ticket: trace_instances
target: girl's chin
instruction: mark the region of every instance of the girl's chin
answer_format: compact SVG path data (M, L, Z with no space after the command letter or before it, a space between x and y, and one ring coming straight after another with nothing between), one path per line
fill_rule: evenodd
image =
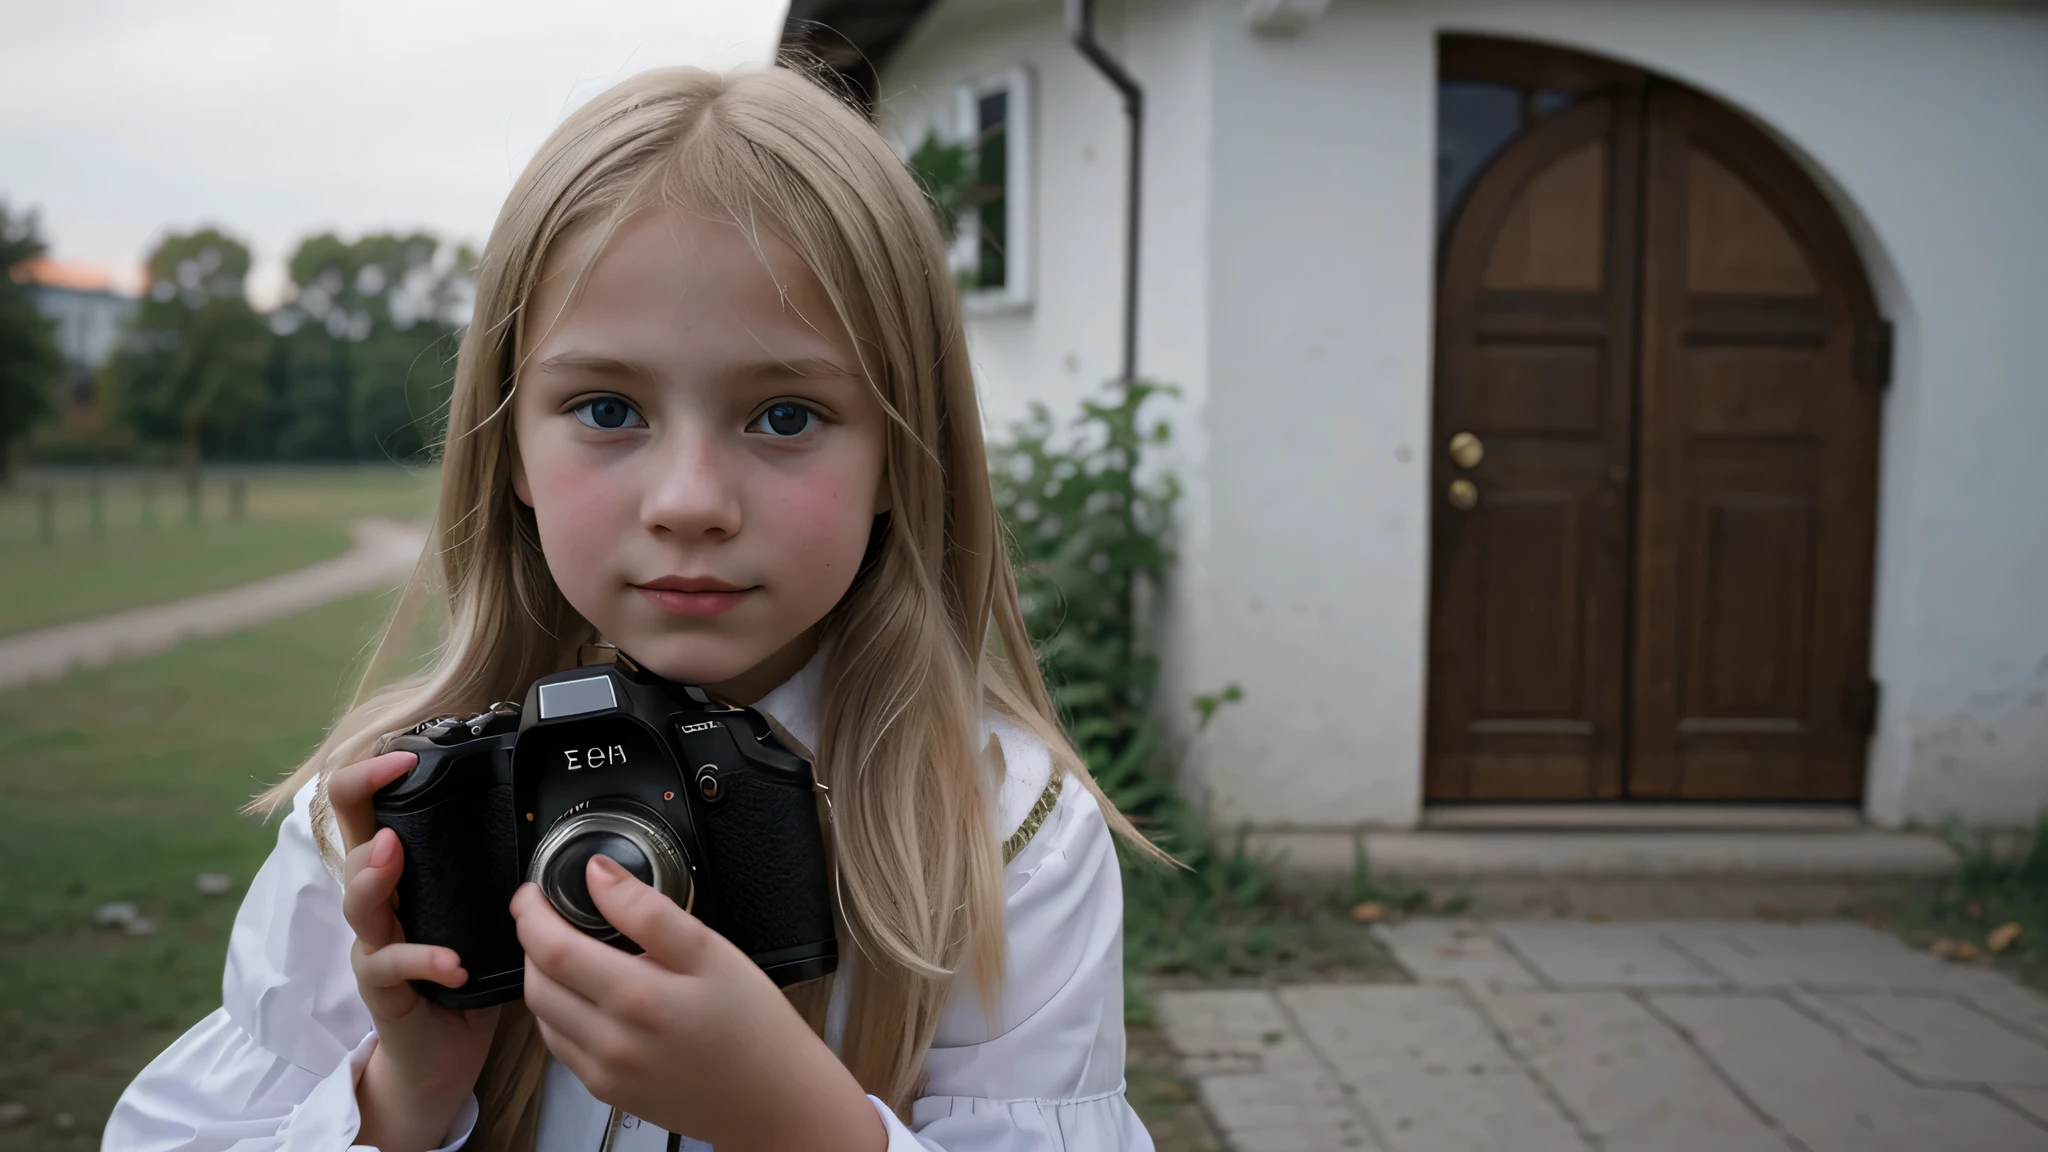
M739 644L725 639L706 636L658 636L616 637L607 632L607 637L642 667L672 681L700 685L718 684L742 676L772 655L772 651L755 651L756 645Z

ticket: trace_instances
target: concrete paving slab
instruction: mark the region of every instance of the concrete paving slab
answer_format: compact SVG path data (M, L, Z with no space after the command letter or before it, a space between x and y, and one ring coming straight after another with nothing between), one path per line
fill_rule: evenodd
M1199 1082L1203 1101L1220 1133L1236 1152L1326 1152L1333 1149L1377 1149L1381 1148L1346 1101L1343 1089L1334 1079L1321 1071L1301 1070L1266 1074L1204 1077Z
M1790 1152L1792 1146L1748 1106L1705 1059L1677 1033L1629 994L1613 991L1511 993L1478 997L1479 1005L1501 1029L1508 1045L1560 1099L1605 1152Z
M2044 1043L2048 1043L2048 997L2024 985L2008 973L1975 965L1946 964L1938 989L1962 999L1995 1019Z
M1328 1149L1379 1149L1369 1130L1322 1059L1308 1048L1272 992L1262 989L1160 991L1153 995L1154 1011L1222 1137L1235 1152L1321 1152Z
M1654 1010L1678 1027L1749 1099L1812 1152L2048 1152L2048 1131L1986 1094L1964 1090L1918 1087L1781 998L1756 995L1669 993L1647 997Z
M1487 991L1534 990L1546 987L1537 973L1518 958L1487 925L1472 921L1422 918L1374 928L1374 935L1384 943L1404 970L1417 982L1429 984L1456 984Z
M1254 988L1169 991L1153 993L1153 1007L1162 1027L1182 1061L1184 1071L1195 1078L1216 1075L1255 1075L1272 1071L1322 1068L1321 1064L1296 1035L1284 1010L1269 990Z
M1994 1090L1994 1094L2023 1111L2045 1126L2048 1126L2048 1089L2038 1088L2000 1088Z
M1664 941L1656 923L1592 923L1565 921L1502 921L1495 926L1502 939L1551 982L1562 987L1694 988L1705 989L1725 987L1727 983L1720 974L1696 962Z
M1884 993L1809 993L1805 999L1852 1040L1918 1080L1933 1084L2010 1086L2048 1089L2048 1047L2001 1025L1973 1008L1943 996Z
M1743 989L1777 988L1935 990L1949 981L1946 962L1910 948L1895 937L1861 924L1842 922L1783 924L1755 921L1675 922L1642 926Z
M1480 1014L1457 990L1446 986L1308 986L1283 989L1278 994L1310 1044L1333 1064L1338 1078L1372 1119L1389 1152L1583 1152L1589 1148L1553 1099L1501 1044Z

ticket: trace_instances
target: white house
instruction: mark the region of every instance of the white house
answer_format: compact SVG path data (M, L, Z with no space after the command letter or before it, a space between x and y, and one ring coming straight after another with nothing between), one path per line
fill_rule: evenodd
M871 95L882 127L907 148L930 130L1002 141L1001 267L972 264L971 343L994 425L1039 399L1062 411L1120 371L1129 128L1118 89L1075 44L1080 22L1142 93L1136 371L1181 386L1182 562L1170 603L1169 700L1238 681L1248 697L1191 744L1190 768L1217 822L1306 838L1412 827L1459 803L1765 801L1836 807L1878 827L2031 824L2048 803L2048 482L2035 471L2048 431L2048 13L2036 5L1809 0L1103 0L936 0L795 0L785 37L824 55Z

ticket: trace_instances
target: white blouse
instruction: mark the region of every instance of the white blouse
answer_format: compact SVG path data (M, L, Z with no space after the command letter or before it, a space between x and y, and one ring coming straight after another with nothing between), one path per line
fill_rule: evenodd
M1097 803L1085 788L1066 786L1032 838L1006 865L1007 957L998 1024L992 1027L968 978L957 981L926 1060L926 1094L913 1103L909 1125L875 1099L893 1152L1151 1152L1152 1142L1124 1097L1121 879L1112 839ZM221 1008L198 1023L142 1071L120 1098L103 1133L102 1152L357 1149L356 1083L377 1041L370 1017L358 994L349 958L353 937L341 914L341 888L318 854L308 816L309 786L280 827L278 844L253 881L231 932ZM568 1068L550 1057L542 1093L537 1152L596 1152L605 1140L612 1110L594 1099ZM1051 761L1045 745L1020 725L992 713L984 726L1005 764L996 804L1002 837L1020 827L1050 781ZM805 744L815 746L817 692L823 662L816 660L758 704ZM614 1152L664 1152L669 1134L625 1115L612 1139ZM443 1152L462 1147L478 1116L473 1097L454 1120ZM848 981L839 980L826 1037L837 1049ZM708 1145L685 1139L682 1147L704 1152Z

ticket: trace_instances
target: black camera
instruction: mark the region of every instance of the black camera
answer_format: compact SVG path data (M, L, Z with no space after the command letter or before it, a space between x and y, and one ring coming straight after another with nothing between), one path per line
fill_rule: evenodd
M522 993L524 956L507 906L520 882L534 881L561 915L586 933L630 952L640 949L603 919L586 888L585 868L592 855L608 856L740 947L782 987L825 975L836 968L837 948L820 799L807 751L762 712L720 701L698 687L666 681L621 656L615 663L558 673L533 682L523 707L503 703L473 717L437 717L387 741L386 749L416 752L417 766L375 795L375 820L396 832L404 852L396 911L407 941L451 947L470 977L459 989L417 981L421 994L449 1008L478 1008L515 999Z

